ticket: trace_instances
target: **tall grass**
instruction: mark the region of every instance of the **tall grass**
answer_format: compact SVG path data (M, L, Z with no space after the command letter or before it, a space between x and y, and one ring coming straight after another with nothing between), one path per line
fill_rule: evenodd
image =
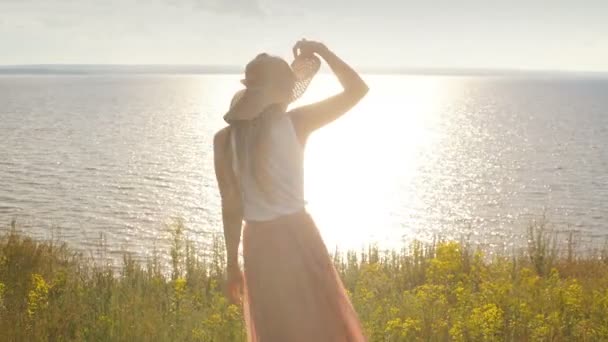
M361 252L335 253L334 261L357 310L370 341L608 341L608 254L577 256L573 249L561 254L550 236L542 227L531 227L529 249L518 255L491 256L464 243L440 242L429 244L415 242L398 251L382 252L373 247ZM183 234L183 224L174 225L169 269L155 257L142 264L125 254L121 268L100 265L55 242L38 242L17 233L14 228L0 238L0 341L245 341L245 336L240 309L227 303L222 293L221 284L224 277L224 253L222 241L216 240L206 257L198 256Z

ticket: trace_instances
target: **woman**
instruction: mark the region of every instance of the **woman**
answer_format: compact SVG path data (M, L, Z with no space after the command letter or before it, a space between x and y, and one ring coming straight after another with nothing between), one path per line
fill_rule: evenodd
M264 54L259 55L247 65L243 82L246 88L235 95L229 111L224 118L230 125L214 135L214 163L222 201L222 214L227 252L227 287L230 300L238 304L242 292L249 341L265 342L308 342L365 341L358 320L315 224L306 211L303 193L303 150L309 135L314 131L338 118L354 106L368 92L368 87L356 72L320 42L301 40L294 47L294 62L291 67L282 59ZM318 56L325 60L342 85L342 92L323 101L287 111L288 104L300 97L321 65ZM243 236L244 281L239 267L238 256L242 221L246 221Z

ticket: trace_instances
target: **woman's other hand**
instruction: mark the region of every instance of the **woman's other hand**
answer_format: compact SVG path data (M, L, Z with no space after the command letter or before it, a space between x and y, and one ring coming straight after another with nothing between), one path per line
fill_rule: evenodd
M226 295L230 303L235 305L239 305L242 303L243 281L243 276L241 271L238 266L229 266L227 270L226 291Z
M315 41L305 40L307 39L302 39L297 42L293 47L294 58L298 58L300 56L304 57L308 57L314 54L318 54L322 57L328 49L323 43Z

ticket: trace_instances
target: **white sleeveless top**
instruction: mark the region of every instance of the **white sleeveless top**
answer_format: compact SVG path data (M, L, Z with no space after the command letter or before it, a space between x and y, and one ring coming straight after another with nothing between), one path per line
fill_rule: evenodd
M232 160L233 169L240 186L242 204L243 208L243 220L248 221L268 221L286 215L295 213L302 210L306 205L303 192L303 160L304 154L303 147L298 138L289 115L282 115L274 121L268 133L268 157L263 167L268 177L267 187L273 188L271 194L273 198L269 199L267 194L259 187L251 169L250 153L246 154L242 171L236 154L236 136L233 128L231 132ZM250 141L246 141L248 147L253 145Z

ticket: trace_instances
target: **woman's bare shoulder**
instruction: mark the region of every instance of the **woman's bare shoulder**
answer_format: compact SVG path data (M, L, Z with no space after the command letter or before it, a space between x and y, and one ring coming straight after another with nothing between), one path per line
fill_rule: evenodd
M214 134L214 139L213 141L214 145L214 149L223 148L226 144L228 138L229 132L230 127L228 126L221 129Z

